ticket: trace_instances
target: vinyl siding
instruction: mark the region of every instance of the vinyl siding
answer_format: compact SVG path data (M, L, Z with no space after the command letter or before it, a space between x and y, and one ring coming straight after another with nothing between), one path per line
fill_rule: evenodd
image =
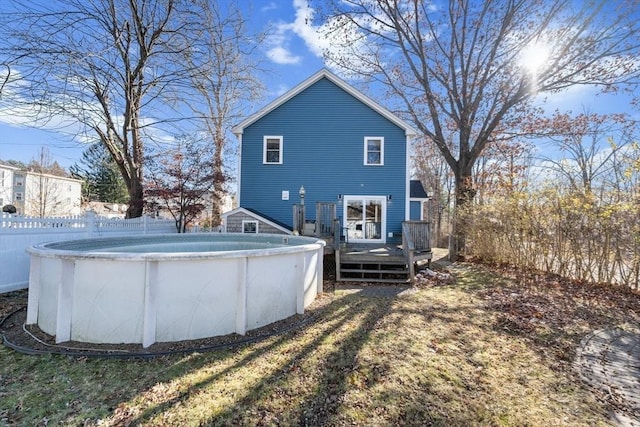
M241 158L241 206L251 208L287 224L292 225L292 205L299 203L298 190L303 185L306 191L307 219L315 219L315 201L338 202L338 215L342 216L342 203L338 200L339 195L349 195L392 196L392 200L387 206L387 231L399 236L401 232L401 222L404 218L406 166L406 140L405 131L324 77L310 87L244 129ZM364 137L384 137L384 166L364 166ZM283 136L283 163L279 165L263 164L263 139L264 135ZM283 190L289 191L290 196L288 201L281 200Z
M414 220L417 221L422 219L421 217L422 211L421 213L422 203L419 201L410 201L410 220Z

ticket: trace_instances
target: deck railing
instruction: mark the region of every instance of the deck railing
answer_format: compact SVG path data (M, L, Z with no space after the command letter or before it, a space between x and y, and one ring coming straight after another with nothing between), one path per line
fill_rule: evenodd
M336 219L336 203L322 202L316 202L316 222L315 233L316 237L325 237L332 236L334 232L334 222Z
M316 237L329 237L333 235L334 231L334 222L336 218L336 204L328 202L316 202L316 217L315 222L313 225L313 232L310 234L305 230L306 216L306 207L303 205L293 204L293 229L299 232L301 235L312 235Z
M306 221L305 217L305 213L306 207L303 205L293 204L293 230L297 232L302 235L304 231L304 225Z
M420 260L431 260L432 255L430 241L430 223L423 221L403 221L402 226L403 251L406 258L409 269L410 276L410 280L413 281L415 274L415 263Z

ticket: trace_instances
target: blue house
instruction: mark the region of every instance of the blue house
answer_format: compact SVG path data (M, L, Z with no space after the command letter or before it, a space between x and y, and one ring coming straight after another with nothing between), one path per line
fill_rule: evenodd
M315 205L319 202L335 206L336 217L340 219L342 232L350 243L399 243L402 238L402 222L411 219L422 220L422 203L427 197L418 181L410 185L409 149L410 141L417 133L411 126L324 68L240 123L233 130L240 142L238 193L239 210L230 212L244 215L244 232L257 232L261 222L273 229L294 231L293 205L300 205L303 197L306 208L306 220L312 222L317 219Z

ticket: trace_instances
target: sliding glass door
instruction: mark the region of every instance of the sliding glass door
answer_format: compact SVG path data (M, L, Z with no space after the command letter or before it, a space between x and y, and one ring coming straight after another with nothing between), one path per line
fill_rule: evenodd
M344 225L348 238L348 242L379 243L385 242L386 218L386 197L382 196L345 196L344 201Z

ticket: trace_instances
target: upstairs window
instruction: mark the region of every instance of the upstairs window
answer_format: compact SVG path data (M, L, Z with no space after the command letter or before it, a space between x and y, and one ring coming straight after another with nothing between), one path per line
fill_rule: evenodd
M380 166L384 164L384 137L365 137L364 146L364 165L376 165Z
M263 153L263 164L283 164L283 136L264 136Z

